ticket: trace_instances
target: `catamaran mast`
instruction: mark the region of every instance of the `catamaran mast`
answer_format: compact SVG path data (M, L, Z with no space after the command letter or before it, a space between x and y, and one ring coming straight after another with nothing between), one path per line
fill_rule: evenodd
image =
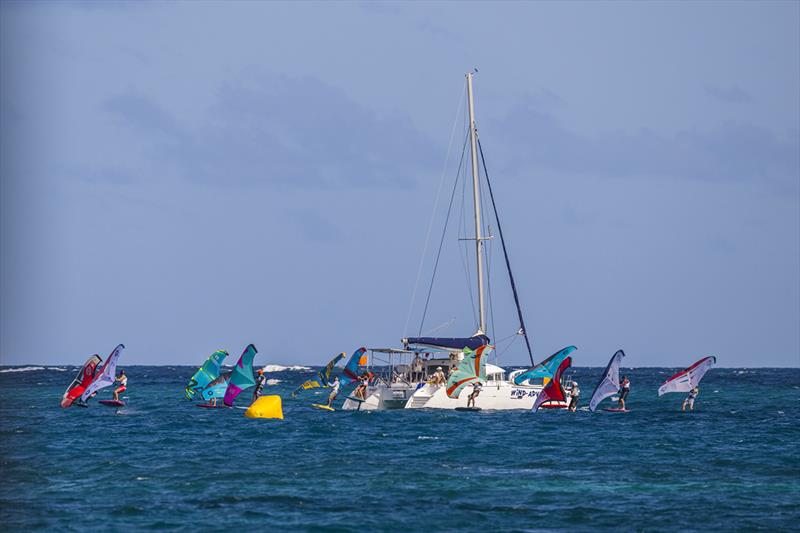
M479 311L479 334L485 334L486 330L485 315L485 300L483 280L483 240L481 230L480 192L478 158L477 147L477 131L475 126L474 113L473 92L472 87L473 73L466 74L467 80L467 85L469 117L472 171L473 179L473 189L475 224L475 232L478 287Z

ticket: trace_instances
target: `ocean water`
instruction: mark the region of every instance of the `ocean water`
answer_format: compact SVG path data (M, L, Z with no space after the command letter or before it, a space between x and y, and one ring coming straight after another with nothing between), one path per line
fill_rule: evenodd
M444 411L325 412L308 407L326 394L307 390L294 400L288 393L310 374L303 371L271 372L269 378L282 380L265 391L284 396L285 420L249 420L240 409L201 410L183 398L183 388L194 367L125 367L129 377L128 406L119 412L96 403L87 409L58 407L61 396L77 370L74 366L37 369L0 368L0 521L6 530L112 531L249 529L326 531L603 530L797 530L800 519L800 369L712 369L704 378L695 413L680 413L681 394L657 397L656 388L674 369L625 369L632 383L628 414L553 411L464 413ZM578 368L576 374L586 404L602 368ZM98 397L110 397L108 388Z

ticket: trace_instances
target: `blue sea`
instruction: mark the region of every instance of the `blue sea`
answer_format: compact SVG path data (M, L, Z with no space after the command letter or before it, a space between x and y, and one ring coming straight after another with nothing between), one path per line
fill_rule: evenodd
M246 420L241 409L199 409L183 398L183 388L196 367L128 366L128 406L119 412L95 403L88 409L61 409L58 402L78 367L0 368L0 521L6 530L114 531L183 530L411 531L674 530L797 530L800 519L800 369L712 369L704 379L694 413L680 413L681 394L658 397L655 389L676 369L625 369L633 384L628 404L632 411L625 414L556 411L475 413L444 411L323 412L308 405L324 398L324 391L305 391L293 400L288 393L311 372L285 370L268 376L281 381L264 392L283 395L285 420ZM602 368L576 368L585 406ZM97 398L111 397L107 388Z

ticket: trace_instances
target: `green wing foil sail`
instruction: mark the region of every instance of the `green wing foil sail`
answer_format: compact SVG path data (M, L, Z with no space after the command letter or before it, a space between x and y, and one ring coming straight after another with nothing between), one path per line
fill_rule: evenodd
M473 351L468 348L464 347L464 358L452 373L448 379L446 393L451 398L458 398L462 389L471 383L478 381L482 383L486 383L486 364L484 355L484 351L490 345L483 345Z
M220 376L222 362L228 356L228 352L224 350L218 350L213 353L203 364L191 378L185 389L185 395L187 399L192 400L206 388Z

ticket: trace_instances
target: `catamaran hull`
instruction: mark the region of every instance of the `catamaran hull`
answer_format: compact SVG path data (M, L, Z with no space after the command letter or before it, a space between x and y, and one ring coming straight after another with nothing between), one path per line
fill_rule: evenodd
M475 406L483 410L530 410L543 387L520 386L514 385L507 382L493 383L486 384L476 399ZM466 407L469 395L472 391L472 387L467 387L462 390L458 398L451 398L446 395L446 386L432 385L425 385L413 393L406 406L407 409L454 409L458 407Z
M342 410L382 410L401 409L405 407L413 392L413 388L409 385L401 384L394 384L390 387L384 384L368 387L365 401L361 402L347 398L342 406Z

